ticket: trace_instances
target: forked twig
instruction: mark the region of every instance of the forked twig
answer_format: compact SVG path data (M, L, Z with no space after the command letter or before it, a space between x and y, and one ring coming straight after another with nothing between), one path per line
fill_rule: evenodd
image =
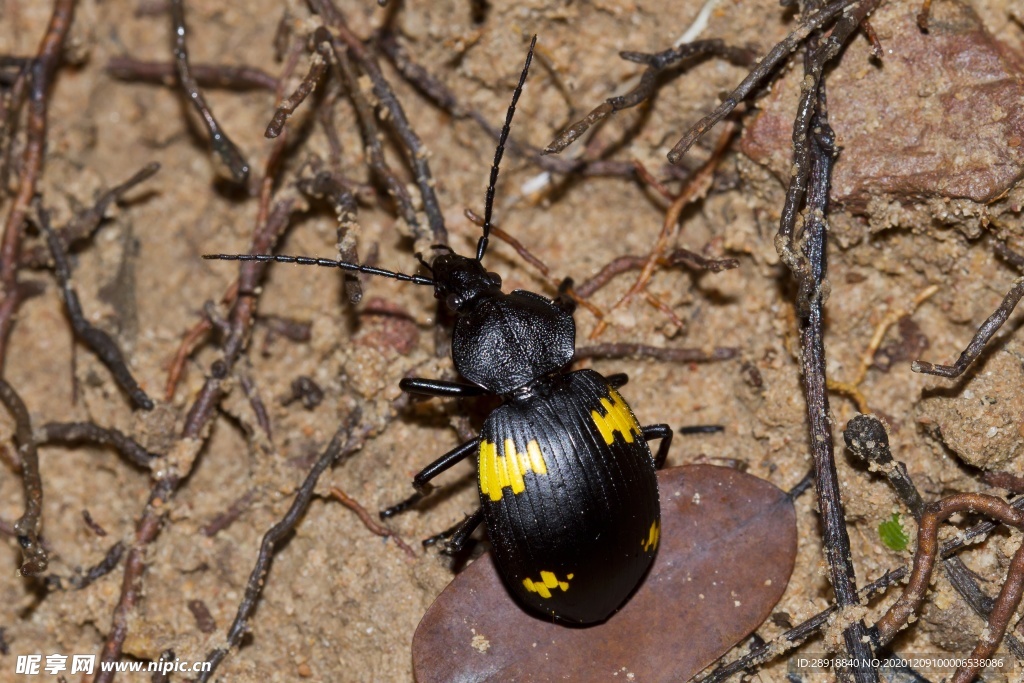
M618 111L637 106L652 97L657 88L659 76L664 72L685 62L696 63L697 58L716 56L741 66L753 65L755 56L751 50L726 46L723 41L715 39L690 42L658 53L647 53L627 51L620 52L620 58L647 66L637 85L625 94L609 98L581 119L570 125L555 137L543 150L542 154L556 154L562 151L582 135L592 126Z
M104 331L92 325L85 316L76 292L72 286L70 267L64 247L49 222L48 214L39 204L37 213L39 224L44 233L54 264L54 272L61 289L69 319L75 334L96 356L109 370L118 385L130 398L134 406L148 411L153 409L155 405L131 374L123 355L113 338Z
M712 127L726 116L762 82L773 72L775 68L813 32L823 27L832 19L861 0L835 0L819 9L810 11L801 25L757 62L757 67L750 72L730 95L717 106L714 111L703 118L695 124L685 133L668 154L670 164L678 164L692 145Z

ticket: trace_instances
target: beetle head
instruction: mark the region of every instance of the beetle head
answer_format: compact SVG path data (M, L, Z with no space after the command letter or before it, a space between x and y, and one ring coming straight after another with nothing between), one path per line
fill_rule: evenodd
M453 313L465 313L483 298L494 296L501 292L501 278L495 273L486 271L480 262L473 258L466 257L453 253L445 253L436 257L431 265L435 290L435 297L444 301Z

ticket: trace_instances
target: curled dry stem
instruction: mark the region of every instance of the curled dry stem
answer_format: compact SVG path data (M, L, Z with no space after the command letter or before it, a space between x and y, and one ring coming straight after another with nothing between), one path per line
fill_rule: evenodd
M890 642L919 608L925 597L938 551L937 537L940 524L954 514L960 512L980 513L1014 528L1024 529L1024 513L998 497L977 493L962 493L953 495L926 506L921 515L918 530L918 545L909 579L903 593L875 625L878 641L882 644ZM1024 588L1024 546L1020 546L1014 554L1005 580L992 608L987 626L967 661L972 662L989 658L994 653L1002 639L1009 621L1019 604ZM970 683L980 671L976 665L957 668L952 679L953 683Z
M739 672L745 671L781 656L798 646L810 637L827 627L838 610L838 606L834 605L781 634L774 639L726 665L720 667L704 678L700 679L699 683L723 683ZM984 521L973 526L941 546L939 553L943 559L951 558L958 552L968 547L978 539L982 539L996 527L996 522ZM858 599L864 603L891 587L905 580L910 572L908 566L890 570L874 581L861 588L858 592ZM1014 507L1018 509L1024 507L1024 498L1017 498Z
M905 464L895 460L891 454L887 431L881 421L873 415L858 415L849 422L844 432L844 438L852 453L884 473L894 491L916 520L920 520L925 508L925 503L909 475ZM958 557L943 557L942 567L950 583L977 615L988 619L995 603L979 586L974 575ZM1024 659L1024 645L1013 634L1006 634L1008 648L1020 659Z

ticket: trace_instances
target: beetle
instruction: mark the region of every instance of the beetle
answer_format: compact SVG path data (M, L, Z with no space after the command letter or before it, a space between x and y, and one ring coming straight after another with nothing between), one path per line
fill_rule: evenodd
M409 509L433 490L432 480L462 460L476 455L480 507L447 535L447 552L458 552L481 522L485 522L494 560L511 592L528 608L563 622L587 624L603 621L624 603L648 570L657 550L660 531L659 496L655 472L666 460L673 432L667 424L642 427L618 391L629 380L624 373L605 377L590 369L568 371L575 349L574 302L561 296L554 300L526 290L503 293L499 276L482 267L488 243L498 171L516 107L527 77L536 42L534 37L500 132L487 190L482 231L474 257L463 256L446 247L426 266L432 276L411 275L348 262L302 256L205 254L206 259L271 261L331 267L430 286L455 316L451 352L453 364L465 382L406 377L399 385L403 391L421 396L455 398L497 395L503 402L487 416L479 436L450 450L413 477L413 496L381 512L385 518ZM661 440L655 457L647 441Z

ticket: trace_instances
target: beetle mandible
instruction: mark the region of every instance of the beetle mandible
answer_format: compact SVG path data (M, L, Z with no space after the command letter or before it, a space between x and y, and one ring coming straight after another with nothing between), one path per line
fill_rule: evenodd
M592 370L567 371L575 351L574 303L563 297L553 300L529 291L502 292L500 277L482 266L488 243L498 171L517 103L525 83L537 40L534 36L502 128L491 169L482 228L475 257L462 256L447 247L429 263L430 278L346 262L308 256L205 254L208 259L271 261L323 266L397 279L434 288L435 295L455 314L451 356L456 370L468 383L422 378L402 379L400 389L412 394L454 398L498 394L503 403L489 414L478 437L454 448L424 468L413 478L414 496L380 513L385 518L410 508L434 488L430 481L462 460L476 454L480 507L452 532L446 548L457 553L480 522L485 522L494 560L511 591L528 607L565 622L586 624L605 620L626 600L648 570L659 544L660 510L655 470L665 463L673 433L665 423L642 428L617 390L628 381L625 373L605 377ZM647 441L661 439L656 457L652 456Z

